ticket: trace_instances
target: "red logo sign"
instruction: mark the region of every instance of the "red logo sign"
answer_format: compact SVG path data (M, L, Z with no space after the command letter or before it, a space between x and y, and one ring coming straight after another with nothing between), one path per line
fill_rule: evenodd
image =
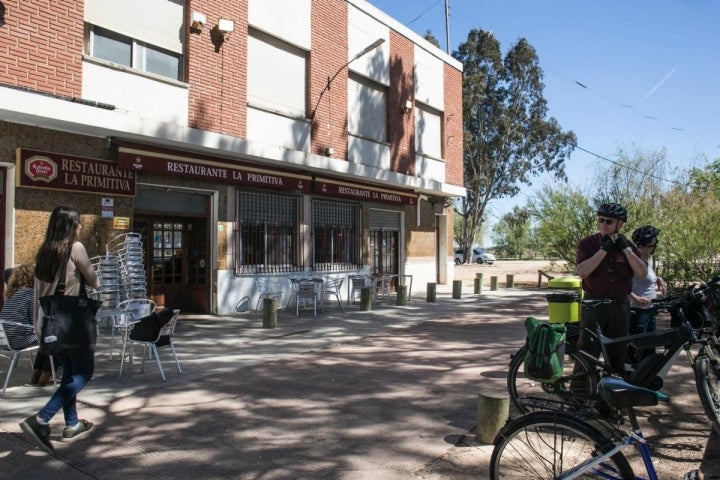
M46 156L34 156L26 161L26 175L34 181L43 181L49 183L56 179L58 174L58 168L56 163Z

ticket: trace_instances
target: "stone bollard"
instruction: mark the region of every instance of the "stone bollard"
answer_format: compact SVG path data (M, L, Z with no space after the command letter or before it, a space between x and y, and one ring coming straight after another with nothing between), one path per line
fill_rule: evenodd
M498 288L498 277L496 276L491 276L490 279L490 290L492 291L496 291Z
M453 289L452 298L455 299L460 299L462 296L462 281L460 280L454 280L453 283Z
M276 328L277 324L277 299L273 298L263 298L263 328Z
M372 287L363 287L360 292L360 311L370 311L372 308Z
M426 301L429 302L436 302L436 288L437 284L433 282L428 282L427 285Z
M506 276L506 284L507 288L514 288L514 276L513 274L509 274L507 275Z
M397 292L396 305L399 306L403 306L407 305L407 286L405 285L398 285L397 288Z
M476 276L474 280L474 293L477 294L481 294L482 292L483 273L476 273Z
M486 392L481 392L478 397L476 440L479 443L488 445L493 443L494 438L506 422L509 416L509 397L507 392L497 391L488 391Z

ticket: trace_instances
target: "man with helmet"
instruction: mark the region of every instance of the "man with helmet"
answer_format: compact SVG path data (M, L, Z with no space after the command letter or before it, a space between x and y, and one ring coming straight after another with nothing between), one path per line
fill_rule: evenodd
M600 345L586 329L594 330L593 325L597 322L605 336L613 338L627 336L629 332L629 298L632 288L633 277L644 278L647 274L647 265L640 257L638 252L619 231L627 219L627 210L619 203L604 203L597 208L598 233L583 238L579 243L576 255L577 272L581 278L585 299L601 299L611 301L590 309L583 309L578 346L588 352L597 356L600 352ZM624 375L626 348L625 342L607 346L610 365L618 375Z
M632 281L632 290L630 296L630 321L629 334L636 334L655 331L656 327L655 313L652 307L652 300L656 298L658 289L663 295L667 293L667 285L664 280L656 275L652 267L651 256L654 252L658 242L658 237L660 230L650 225L645 225L638 228L632 233L632 240L638 249L641 259L647 264L647 276L640 278L635 276ZM638 361L653 353L655 349L644 349L638 357L632 359ZM632 356L632 350L628 353Z

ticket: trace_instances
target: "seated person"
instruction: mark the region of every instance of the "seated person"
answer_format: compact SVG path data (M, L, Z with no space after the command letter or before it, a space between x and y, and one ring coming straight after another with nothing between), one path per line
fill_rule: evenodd
M8 280L5 295L5 302L0 313L0 321L18 323L27 325L31 328L5 323L4 328L11 348L20 349L39 344L34 326L34 266L30 264L23 264L13 270ZM35 356L32 375L30 383L34 385L48 385L52 383L52 377L50 357L39 352Z

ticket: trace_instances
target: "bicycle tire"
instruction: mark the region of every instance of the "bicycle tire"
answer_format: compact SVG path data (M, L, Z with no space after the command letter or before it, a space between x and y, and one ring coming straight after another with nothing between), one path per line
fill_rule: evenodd
M506 425L496 437L490 463L490 480L529 480L554 479L562 473L567 473L575 466L595 455L609 451L615 444L597 428L584 421L570 415L551 411L536 411L518 418ZM603 479L616 478L624 480L636 479L632 469L622 452L618 452L600 464L594 467L592 472L584 472L580 479Z
M716 433L720 434L720 380L717 374L711 365L710 358L706 355L701 355L696 358L694 366L696 385L701 402L707 416L711 421Z
M570 402L580 404L593 404L597 395L597 384L598 374L588 361L579 352L577 346L567 342L565 346L564 369L563 378L551 384L538 382L527 378L524 373L524 360L527 350L527 346L521 347L513 356L510 363L507 378L507 387L509 395L513 403L523 414L531 410L531 399ZM577 371L574 366L578 364Z

